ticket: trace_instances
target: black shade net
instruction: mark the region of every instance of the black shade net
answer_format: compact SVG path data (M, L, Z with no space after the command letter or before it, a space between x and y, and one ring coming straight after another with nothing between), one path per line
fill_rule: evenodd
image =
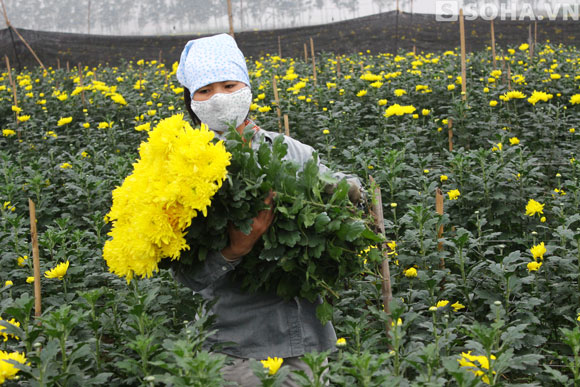
M239 46L246 56L255 58L268 54L278 54L280 46L282 56L304 57L304 44L308 43L308 55L310 55L310 37L314 42L316 52L332 52L338 54L350 54L369 50L374 54L401 50L409 51L414 48L419 52L436 52L452 50L460 45L459 21L437 21L435 15L399 13L393 11L324 25L284 29L239 32L234 34ZM79 64L94 66L101 64L116 65L129 60L158 60L168 64L178 61L182 50L187 41L203 35L155 36L114 36L48 32L18 29L45 65L54 67ZM554 44L576 45L580 38L580 23L574 20L546 20L532 21L494 20L496 45L498 49L529 42L530 37L540 43L548 41ZM8 55L13 67L20 69L24 66L36 66L37 62L15 33L9 29L2 29L0 33L0 56ZM490 21L481 19L465 21L466 47L468 51L483 49L491 44Z

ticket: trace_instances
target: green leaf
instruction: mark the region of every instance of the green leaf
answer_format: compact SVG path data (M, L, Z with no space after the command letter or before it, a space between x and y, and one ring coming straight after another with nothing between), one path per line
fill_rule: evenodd
M314 225L316 232L322 232L327 224L329 224L331 220L329 216L328 216L326 212L321 212L323 213L320 213L316 216Z
M317 215L317 214L311 211L313 210L309 207L304 207L300 213L299 214L298 218L298 222L306 228L307 228L313 225L316 219Z
M332 320L333 312L333 307L328 302L324 301L323 302L323 303L319 305L316 309L316 313L317 317L322 324L323 325L327 325L325 324Z
M279 229L277 234L278 236L278 241L281 243L286 245L290 247L294 247L299 240L301 239L301 235L299 231L288 231Z
M341 240L345 240L351 242L358 238L362 233L365 229L365 224L361 221L348 221L341 224L340 228L337 233L337 235Z

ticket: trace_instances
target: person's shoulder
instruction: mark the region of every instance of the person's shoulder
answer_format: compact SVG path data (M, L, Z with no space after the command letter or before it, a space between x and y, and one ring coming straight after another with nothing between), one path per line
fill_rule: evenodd
M286 134L265 130L260 128L259 132L263 137L265 141L272 143L277 137L282 136L284 142L290 146L302 148L307 149L313 149L312 147L303 143L298 140L294 139L291 137L284 135Z

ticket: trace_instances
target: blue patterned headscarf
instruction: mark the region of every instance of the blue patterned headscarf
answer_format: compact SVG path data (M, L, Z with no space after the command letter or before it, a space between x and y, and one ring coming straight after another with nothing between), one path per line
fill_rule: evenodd
M192 40L187 43L182 53L176 75L179 82L190 91L192 96L200 88L215 82L221 82L230 80L242 82L250 86L250 83L245 59L243 54L239 49L234 39L229 34L220 34L218 35Z

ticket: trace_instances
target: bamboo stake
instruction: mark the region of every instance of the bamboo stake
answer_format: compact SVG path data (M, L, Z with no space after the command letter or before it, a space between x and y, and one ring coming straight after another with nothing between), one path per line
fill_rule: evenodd
M70 67L69 62L67 59L66 65L67 73L70 72Z
M538 45L537 44L537 21L534 21L534 46Z
M308 59L307 52L307 45L308 44L304 43L304 59L306 63Z
M8 18L6 9L3 0L0 0L1 6L2 4L3 14L7 27L12 29L28 49L39 64L46 72L46 69L42 62L38 57L35 52L28 43L22 36L14 26L12 26Z
M385 242L382 247L382 251L384 252L384 258L381 266L382 284L382 289L381 291L384 310L388 317L388 320L385 328L387 337L389 337L390 327L391 327L390 304L392 298L392 294L390 273L388 253L388 247ZM375 181L372 176L369 176L370 182L375 188L373 193L374 197L373 204L371 208L371 214L375 221L375 225L382 235L385 235L383 208L380 187L375 185Z
M462 87L462 100L465 101L467 96L466 93L466 55L465 38L464 17L463 13L463 9L461 7L459 16L460 24L460 32L461 54L461 65Z
M229 29L229 34L233 37L235 38L234 33L233 21L232 6L231 0L227 0L228 13Z
M452 123L453 123L452 119L448 119L448 147L450 152L454 151L453 150L453 134Z
M508 82L508 90L511 90L511 66L508 62L507 78Z
M312 59L313 75L314 85L317 86L317 79L316 64L314 52L314 45L312 37L310 39L311 53Z
M29 211L30 217L31 237L33 252L33 260L34 282L35 310L35 317L40 317L42 312L41 309L41 286L39 254L38 239L37 228L36 224L35 203L29 198Z
M289 125L288 115L286 114L285 113L283 117L284 121L285 135L289 137L290 136Z
M61 59L57 58L57 68L59 71L61 66L60 65L60 60Z
M282 130L281 117L281 112L278 93L276 76L272 74L272 83L274 95L277 111L279 130L280 134Z
M496 54L495 39L494 24L493 19L490 20L491 30L491 38L492 46L493 66L494 71L496 68Z
M5 57L6 64L9 80L9 82L12 88L13 96L13 101L15 106L19 106L18 105L16 90L16 85L13 79L11 74L12 70L10 66L10 62L8 57L6 54Z
M337 56L337 66L336 68L337 78L340 78L341 74L341 60L340 56Z
M281 39L279 35L278 38L278 55L281 59L282 55L281 44Z

